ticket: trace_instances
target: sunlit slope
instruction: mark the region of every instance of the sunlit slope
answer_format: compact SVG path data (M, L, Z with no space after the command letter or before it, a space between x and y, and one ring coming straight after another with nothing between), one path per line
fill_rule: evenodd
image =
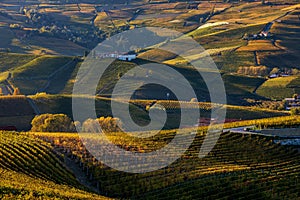
M38 92L48 91L49 90L53 92L58 93L61 91L71 75L78 62L76 58L71 57L53 56L41 56L27 63L16 68L11 71L11 76L10 81L14 86L19 88L22 94L34 94ZM62 89L59 87L52 86L50 82L55 82L56 84L61 85ZM58 80L56 76L62 75L63 73L63 78Z
M204 196L210 199L216 199L259 198L266 199L297 198L299 189L299 175L300 171L299 154L295 148L287 147L274 143L275 137L268 137L256 135L229 133L222 134L212 151L204 158L199 159L198 155L206 133L205 128L201 128L195 138L192 145L189 148L176 162L162 169L147 173L138 174L134 174L122 172L109 168L102 163L94 161L93 156L89 152L85 150L76 134L71 135L59 133L52 134L46 133L33 133L36 137L45 139L65 149L71 149L70 155L77 157L81 163L90 164L89 172L94 174L93 179L95 183L99 182L101 190L107 192L108 196L119 198L173 199L188 198L196 199ZM163 147L173 139L176 130L163 131L153 137L142 139L138 139L122 133L111 133L106 135L112 143L125 150L140 153L151 152ZM241 122L230 123L225 126L229 127L251 125L256 124L262 127L268 128L273 127L286 127L299 125L299 117L282 117ZM121 166L128 162L126 159L118 160L118 164ZM93 142L93 135L87 136L88 142ZM173 151L168 151L169 155L173 157ZM191 129L186 129L186 133L190 134ZM119 153L114 152L117 158ZM104 146L109 151L110 147ZM180 139L179 143L184 141Z
M292 97L294 93L295 94L299 92L299 86L300 80L299 76L292 76L288 77L281 77L270 79L268 80L259 87L257 91L257 94L268 98L281 100L285 98Z
M29 137L25 133L7 132L0 132L1 137L0 138L0 180L1 178L0 187L1 198L8 199L79 199L102 199L101 197L85 191L83 186L81 186L72 173L66 169L63 163L63 157L59 157L55 154L52 146L40 140Z

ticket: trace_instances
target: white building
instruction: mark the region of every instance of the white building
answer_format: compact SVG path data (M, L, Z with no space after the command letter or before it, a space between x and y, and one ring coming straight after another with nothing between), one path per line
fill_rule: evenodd
M133 53L132 54L120 53L116 52L110 53L100 53L96 52L94 53L95 57L100 58L116 58L120 60L126 61L130 61L136 59L137 57L137 55Z
M136 54L129 54L125 55L118 55L118 57L116 57L120 60L129 61L136 59Z

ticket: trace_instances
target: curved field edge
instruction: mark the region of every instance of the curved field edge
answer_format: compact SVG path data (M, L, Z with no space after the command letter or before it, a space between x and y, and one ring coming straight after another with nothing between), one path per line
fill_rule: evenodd
M271 99L278 99L282 100L282 99L290 97L291 98L295 93L299 92L298 83L299 85L300 80L299 76L291 76L287 77L281 77L270 79L263 83L257 90L257 94Z

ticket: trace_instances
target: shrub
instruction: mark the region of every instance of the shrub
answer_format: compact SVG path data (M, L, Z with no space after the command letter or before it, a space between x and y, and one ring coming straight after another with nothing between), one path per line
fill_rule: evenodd
M75 128L74 124L70 118L67 115L63 114L43 114L38 116L37 116L33 119L31 123L32 127L31 131L36 132L75 132Z
M89 118L88 120L87 118L87 120L83 122L82 127L82 132L89 132L96 133L101 131L100 127L97 121L97 120Z
M82 131L85 132L93 132L95 133L100 132L102 131L106 133L111 132L120 132L121 130L122 124L120 120L121 119L109 117L101 117L97 119L87 119L82 125Z
M22 25L18 24L11 24L8 26L12 29L21 29L24 27Z
M19 95L20 95L20 91L19 88L15 88L13 94L14 96Z
M291 115L299 115L300 113L300 108L291 108L290 113L291 111Z
M193 98L189 101L193 103L198 102L197 98Z
M269 74L269 69L265 66L249 66L247 67L239 67L237 73L240 74L254 76L265 76Z
M47 95L47 93L46 92L42 92L40 93L36 93L35 96L40 97L46 97Z

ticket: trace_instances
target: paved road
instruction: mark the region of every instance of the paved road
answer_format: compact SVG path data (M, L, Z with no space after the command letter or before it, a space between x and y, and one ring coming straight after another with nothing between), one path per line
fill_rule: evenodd
M258 134L251 131L247 131L246 129L251 129L255 127L256 126L244 126L242 127L238 127L234 128L226 129L223 130L223 134L225 132L243 133L241 134Z
M31 98L27 97L27 100L34 111L36 115L40 115L41 113L38 107L35 103Z
M256 126L245 126L243 127L239 127L228 129L224 129L223 132L228 132L245 134L258 135L276 137L276 136L282 138L300 138L300 128L293 128L275 129L264 129L260 131L248 131L247 129L251 130L252 129ZM287 133L288 132L290 133Z

